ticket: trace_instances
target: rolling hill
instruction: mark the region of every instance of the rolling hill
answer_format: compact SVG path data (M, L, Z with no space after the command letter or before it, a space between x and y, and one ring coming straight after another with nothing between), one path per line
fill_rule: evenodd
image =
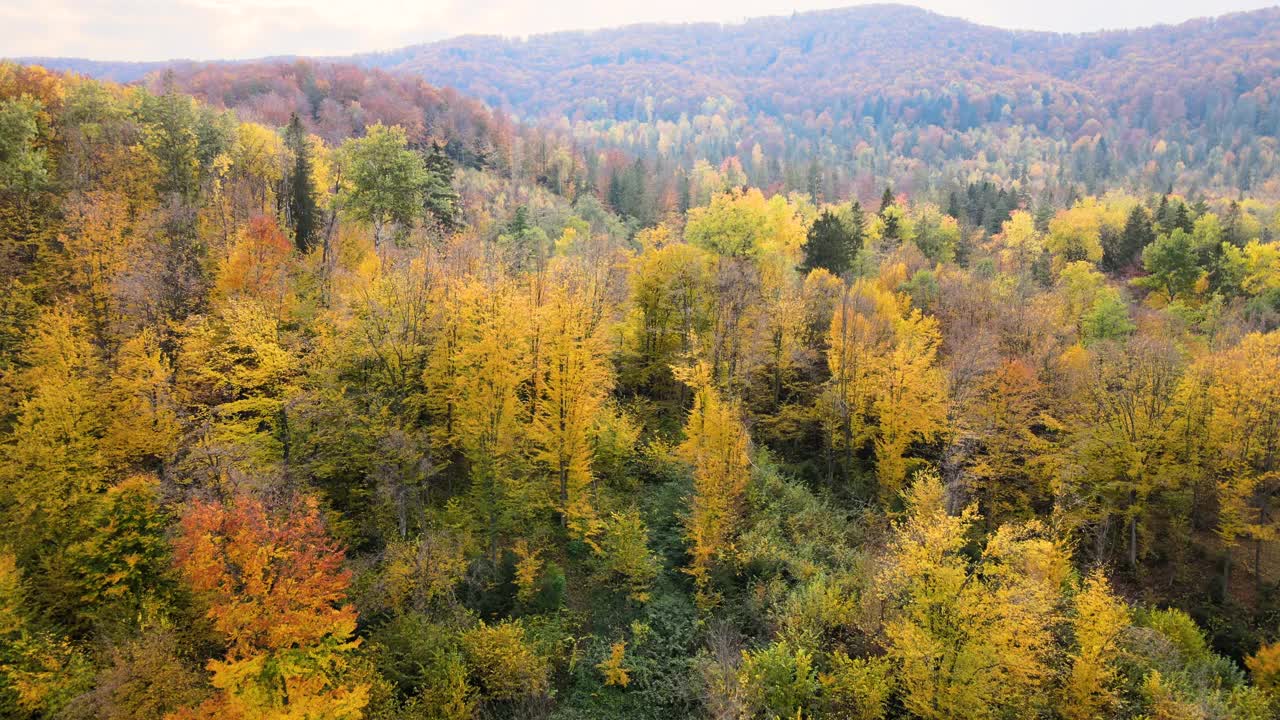
M961 175L977 170L1014 177L1029 170L1095 185L1125 179L1154 187L1175 183L1248 190L1274 171L1273 138L1280 126L1280 8L1136 30L1077 35L1002 30L899 5L877 5L752 20L739 24L643 25L603 31L549 34L522 39L470 36L355 58L365 65L417 73L526 118L567 119L580 135L651 151L720 161L736 155L756 182L780 181L779 169L751 169L752 146L797 168L814 158L848 176L867 147L875 157L866 170L909 177L920 162Z
M745 21L740 24L659 24L515 38L468 36L345 59L368 68L414 74L531 122L558 126L589 146L646 157L656 166L691 171L702 160L763 187L835 197L851 192L874 197L886 179L910 192L950 186L980 177L1060 194L1119 186L1147 190L1175 189L1280 195L1275 137L1280 131L1280 7L1143 29L1075 35L1002 30L901 5L874 5ZM162 66L44 59L46 66L128 81L156 71ZM224 74L261 75L261 63L214 64ZM202 66L180 62L179 74L198 77Z

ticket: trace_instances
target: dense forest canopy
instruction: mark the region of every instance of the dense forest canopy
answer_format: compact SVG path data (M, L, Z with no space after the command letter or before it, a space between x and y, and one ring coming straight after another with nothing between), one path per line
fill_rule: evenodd
M530 119L564 120L579 136L689 162L737 159L756 186L783 183L788 190L803 190L810 161L820 163L831 200L889 181L920 192L938 179L970 179L976 172L1042 184L1066 181L1089 184L1091 192L1115 185L1162 191L1171 183L1181 191L1234 188L1276 194L1274 137L1280 124L1280 10L1272 9L1139 30L1076 35L998 30L904 6L876 5L753 20L733 25L660 25L534 36L524 40L470 36L359 58L372 66L409 70Z
M1242 190L1259 197L1280 198L1274 138L1280 125L1280 10L1270 9L1142 29L1073 35L996 29L902 5L871 5L728 24L642 25L609 30L556 33L520 39L468 36L342 60L370 67L413 73L533 123L548 124L600 151L619 149L648 158L659 195L679 194L680 179L699 172L698 162L737 167L753 185L774 191L812 192L831 202L856 194L868 203L886 181L913 195L985 177L1060 194L1074 184L1093 194L1118 186L1138 192L1197 192ZM77 60L45 60L51 66L116 80L137 80L168 68L184 74L241 72L239 63L107 63ZM294 103L289 92L274 93L266 81L264 103Z
M379 57L381 65L413 64L439 51L465 82L317 60L154 67L127 86L32 65L0 64L0 717L26 719L816 719L1273 720L1280 712L1280 214L1269 168L1274 11L1142 31L1082 36L1006 33L892 6L724 26L650 27L514 41L468 38Z

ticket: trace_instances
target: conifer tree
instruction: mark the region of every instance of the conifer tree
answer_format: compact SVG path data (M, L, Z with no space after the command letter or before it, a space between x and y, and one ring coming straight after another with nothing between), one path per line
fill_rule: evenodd
M284 134L286 146L293 155L293 165L291 171L286 175L285 214L287 224L293 232L294 244L300 252L308 252L313 246L320 224L319 210L314 188L312 152L310 141L298 115L293 112Z

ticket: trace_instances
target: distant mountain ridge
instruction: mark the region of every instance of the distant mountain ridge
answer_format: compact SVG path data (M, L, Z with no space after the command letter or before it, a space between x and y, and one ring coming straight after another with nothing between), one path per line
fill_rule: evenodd
M362 64L418 74L524 118L569 123L579 137L690 163L701 157L716 163L735 158L755 183L799 190L814 183L801 178L810 163L833 190L881 176L927 185L981 175L1062 188L1079 182L1090 192L1117 183L1157 190L1171 186L1249 190L1280 172L1274 139L1280 132L1280 7L1141 29L1080 34L1001 30L903 5L872 5L751 20L740 24L641 25L609 30L538 35L525 39L467 36L354 59Z
M543 34L525 39L472 35L344 59L366 67L418 75L437 87L450 87L524 120L554 124L599 147L615 147L690 168L696 160L739 163L756 185L799 190L815 172L833 193L880 175L919 186L980 175L1041 186L1083 184L1090 192L1113 183L1160 189L1172 185L1256 191L1263 182L1277 185L1259 192L1280 194L1280 165L1275 140L1280 131L1280 7L1141 29L1078 34L1003 30L902 5L867 5L721 24L636 25L613 29ZM167 65L46 61L47 66L130 81Z
M1071 83L1068 87L1108 93L1119 90L1115 81L1152 64L1154 50L1170 50L1165 59L1184 72L1209 65L1216 74L1227 68L1245 75L1244 84L1254 86L1275 76L1280 66L1280 7L1162 26L1084 34L1002 30L904 5L866 5L750 20L740 24L633 25L614 29L537 35L525 39L472 35L352 58L361 64L424 74L432 83L456 87L489 103L528 113L572 110L572 100L580 98L584 82L608 76L627 87L639 80L673 98L690 97L706 90L738 93L748 100L763 101L778 83L834 79L855 71L878 70L873 86L927 86L955 74L958 59L964 72L987 69L991 78L961 77L967 81L998 85L1008 80Z

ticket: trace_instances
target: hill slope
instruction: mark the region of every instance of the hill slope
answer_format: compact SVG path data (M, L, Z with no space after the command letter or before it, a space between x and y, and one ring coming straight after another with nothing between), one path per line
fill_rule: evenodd
M692 142L715 161L736 154L749 166L749 149L758 142L766 155L797 160L812 155L847 167L860 141L892 154L938 166L962 156L990 150L1012 166L1039 161L1065 165L1065 175L1091 183L1116 175L1162 185L1169 182L1247 188L1272 171L1272 148L1258 139L1276 135L1280 117L1280 8L1138 30L1082 35L1005 31L898 5L878 5L753 20L740 24L643 25L586 33L557 33L522 39L468 36L356 59L366 65L414 72L526 117L568 117L585 134L607 134L617 122L651 125L691 118L695 127L658 148L659 138L634 139L635 127L612 135L667 151ZM698 115L727 129L711 144L700 141L717 129L696 127ZM1153 169L1145 167L1162 139L1168 157ZM1009 127L1024 131L1010 145ZM1031 149L1024 139L1050 141ZM1070 147L1088 137L1089 148ZM1184 168L1199 166L1194 179ZM985 129L995 137L972 136Z
M555 124L603 151L616 148L647 158L658 184L645 192L660 195L675 193L680 172L698 175L697 162L707 161L723 175L774 190L802 190L816 197L878 196L886 181L909 193L948 188L980 177L1062 196L1119 186L1137 190L1238 193L1280 197L1275 137L1280 131L1280 8L1134 30L1075 35L1002 30L899 5L876 5L751 20L740 24L639 25L600 31L554 33L522 39L468 36L348 59L366 67L417 74L436 86L449 87L527 120ZM154 72L162 66L45 59L45 66L128 80ZM190 80L211 67L218 75L260 76L255 63L172 64ZM596 161L604 184L620 172L621 160L604 152Z

